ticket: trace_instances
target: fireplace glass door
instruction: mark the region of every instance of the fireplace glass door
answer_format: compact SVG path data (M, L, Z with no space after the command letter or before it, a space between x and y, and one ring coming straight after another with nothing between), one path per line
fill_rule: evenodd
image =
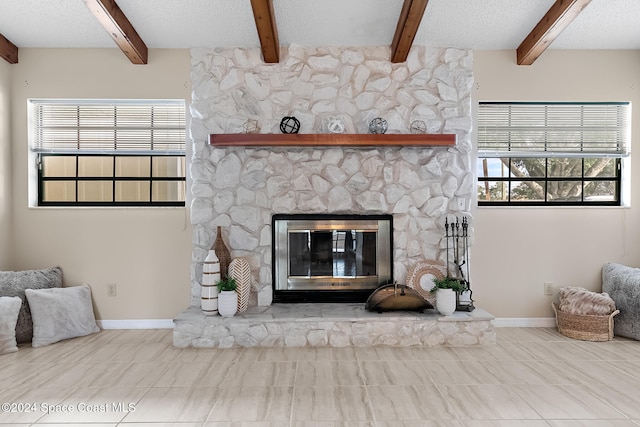
M273 216L273 259L274 301L292 300L305 301L315 298L331 301L337 297L347 299L352 292L354 299L361 299L382 284L389 283L392 277L392 217L387 215L282 215Z
M346 230L320 231L289 231L289 277L298 277L327 276L339 278L354 278L360 276L373 276L377 275L376 267L377 263L376 256L376 232L353 229Z

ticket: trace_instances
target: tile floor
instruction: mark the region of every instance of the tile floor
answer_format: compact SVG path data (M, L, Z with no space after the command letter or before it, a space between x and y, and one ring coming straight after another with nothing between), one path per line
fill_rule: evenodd
M437 427L544 427L615 427L640 426L640 342L622 339L604 343L582 342L563 337L553 329L531 328L497 328L498 344L481 347L453 348L356 348L178 349L173 347L171 330L110 330L36 349L24 345L18 352L0 356L0 425L79 426L284 427Z

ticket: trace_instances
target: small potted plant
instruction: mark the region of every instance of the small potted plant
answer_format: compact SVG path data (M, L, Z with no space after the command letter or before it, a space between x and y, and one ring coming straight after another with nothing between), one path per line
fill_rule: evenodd
M224 317L231 317L235 315L237 311L237 295L236 291L237 285L235 279L230 277L226 277L220 280L216 285L219 291L218 300L218 310L220 315Z
M441 278L433 278L434 285L431 290L431 292L435 292L436 296L436 307L440 314L445 315L450 315L454 313L456 309L457 297L457 293L465 290L465 287L459 278L448 277Z

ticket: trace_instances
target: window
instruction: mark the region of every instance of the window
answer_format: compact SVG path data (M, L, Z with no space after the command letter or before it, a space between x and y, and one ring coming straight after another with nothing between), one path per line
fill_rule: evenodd
M183 100L144 101L134 100L29 100L30 144L37 164L37 206L185 206L185 104Z
M630 155L630 103L512 103L484 102L479 104L478 123L478 205L553 205L557 206L586 205L621 205L622 169L624 159Z

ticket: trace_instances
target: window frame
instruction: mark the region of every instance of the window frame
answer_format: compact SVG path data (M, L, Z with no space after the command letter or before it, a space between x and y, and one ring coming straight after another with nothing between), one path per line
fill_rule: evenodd
M71 154L37 153L38 189L38 206L44 207L51 206L64 206L71 207L75 206L98 207L150 207L154 206L179 207L185 207L185 200L179 201L163 200L154 202L153 195L153 182L182 182L184 187L186 187L186 176L176 177L159 177L153 175L153 158L166 157L162 155L135 155L135 157L149 157L150 165L150 171L149 176L116 176L116 159L122 157L132 157L133 155L122 156L107 154ZM80 176L78 172L78 157L108 157L113 158L113 170L111 176ZM58 176L44 176L42 166L44 157L76 157L75 165L76 171L75 176L62 177ZM93 182L111 182L112 192L112 201L79 201L79 183L84 182ZM125 182L149 182L149 201L117 201L117 184ZM73 182L75 189L75 201L49 201L43 200L45 182ZM186 198L186 188L183 188L182 193ZM171 157L180 158L175 155Z
M478 140L477 161L475 166L477 177L476 183L477 187L476 194L478 207L513 206L526 207L530 206L563 207L575 206L582 207L612 206L617 207L625 206L625 201L629 183L625 165L629 160L630 153L631 111L631 103L627 102L479 102L478 125ZM510 143L503 143L504 150L494 149L486 149L493 144L486 142L480 134L483 126L481 115L482 105L501 105L550 106L558 105L567 106L603 105L608 106L623 106L621 113L625 114L623 144L616 147L614 143L609 141L601 151L594 150L590 147L585 151L563 151L561 145L557 151L540 151L540 145L547 149L546 139L543 144L532 143L535 148L528 151L527 146L523 148L521 142L513 153L509 153ZM509 166L505 166L507 172L501 175L493 176L489 175L485 176L481 168L482 159L495 159L501 162L507 160L510 165L514 159L520 160L525 158L536 159L544 161L544 176L515 176ZM535 180L544 184L544 200L512 200L512 184ZM582 187L578 200L558 200L548 199L549 194L548 189L549 184L555 182L580 182ZM549 163L552 158L570 158L581 159L580 165L580 176L550 176ZM612 195L615 200L587 200L590 196L585 197L584 188L586 183L595 181L611 182L615 187ZM615 160L613 176L585 176L585 159L611 158ZM507 188L504 200L487 200L480 197L480 187L486 187L487 182L494 183L506 182ZM516 129L515 133L522 129Z
M37 207L185 207L187 199L186 176L186 103L183 99L171 100L104 99L29 99L29 148L31 165L35 165L30 182L30 206ZM106 138L99 140L89 140L90 144L82 148L80 116L78 111L77 138L78 149L73 148L73 140L66 137L73 132L73 127L66 126L66 134L60 139L64 142L58 150L56 136L50 137L51 141L43 147L38 112L39 106L61 105L68 108L75 106L99 106L108 109L113 106L113 126L99 129L104 135L113 132L113 142ZM94 181L111 183L111 200L81 200L80 184ZM79 170L79 159L91 157L111 158L112 169L110 174L82 175ZM63 157L74 158L75 173L62 176L45 176L44 162L54 157ZM139 176L120 175L116 170L119 158L148 158L148 172ZM75 200L46 200L45 184L49 182L72 182L75 193ZM117 185L128 182L149 183L139 200L118 200ZM125 126L117 126L117 110L124 107L132 108L135 112L137 107L151 109L148 116L140 115L143 119L150 120L148 125L141 124L136 116ZM181 184L176 193L177 200L154 200L154 182L173 182ZM173 157L178 160L182 159L181 164L176 164L175 173L165 176L154 175L154 158ZM166 107L170 117L165 120L153 118L156 107ZM130 132L132 128L134 134L132 139L118 141L118 132ZM154 138L161 132L171 136ZM56 132L55 126L51 126L47 131ZM141 137L135 135L139 130ZM146 131L150 138L144 137ZM61 122L68 121L67 116Z

